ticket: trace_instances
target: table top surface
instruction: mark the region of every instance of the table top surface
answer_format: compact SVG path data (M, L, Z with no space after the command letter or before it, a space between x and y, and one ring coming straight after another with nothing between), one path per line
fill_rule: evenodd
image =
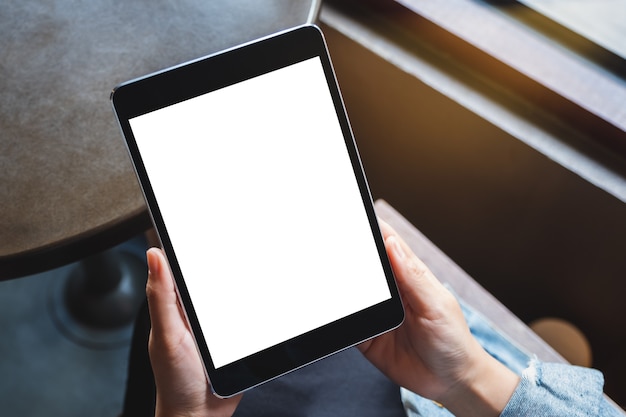
M306 23L316 17L320 1L275 0L199 1L134 0L119 2L110 0L71 2L55 0L27 2L11 1L3 5L0 17L0 53L3 58L0 64L0 234L0 279L12 278L67 263L120 242L149 227L149 217L109 101L110 91L119 83L291 27Z

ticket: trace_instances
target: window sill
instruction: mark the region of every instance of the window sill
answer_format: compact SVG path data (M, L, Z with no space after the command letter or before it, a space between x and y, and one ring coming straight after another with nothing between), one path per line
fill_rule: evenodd
M436 2L420 0L351 2L334 0L325 3L320 16L321 23L338 31L402 70L434 88L571 171L626 203L626 107L626 82L620 72L619 59L612 59L613 65L607 70L586 57L565 49L560 43L549 39L534 27L524 25L486 3L463 0Z

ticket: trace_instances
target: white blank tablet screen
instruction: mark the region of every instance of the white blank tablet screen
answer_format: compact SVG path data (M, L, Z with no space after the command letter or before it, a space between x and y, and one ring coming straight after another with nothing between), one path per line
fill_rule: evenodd
M132 119L130 124L215 366L220 367L390 298L388 287L319 58L313 58Z

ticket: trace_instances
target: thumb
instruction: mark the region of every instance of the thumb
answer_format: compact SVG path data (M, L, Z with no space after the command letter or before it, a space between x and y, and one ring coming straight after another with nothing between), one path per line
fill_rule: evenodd
M170 337L181 337L181 333L186 329L180 310L172 276L164 254L159 248L152 248L147 251L147 259L149 272L146 290L152 326L152 334L162 341Z

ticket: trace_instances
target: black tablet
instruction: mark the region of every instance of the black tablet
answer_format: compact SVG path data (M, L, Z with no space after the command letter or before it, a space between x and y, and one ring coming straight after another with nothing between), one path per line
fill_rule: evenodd
M176 282L178 294L214 392L221 397L231 396L398 326L404 318L403 309L381 237L368 188L322 35L316 26L304 26L122 84L111 93L113 106L150 212Z

